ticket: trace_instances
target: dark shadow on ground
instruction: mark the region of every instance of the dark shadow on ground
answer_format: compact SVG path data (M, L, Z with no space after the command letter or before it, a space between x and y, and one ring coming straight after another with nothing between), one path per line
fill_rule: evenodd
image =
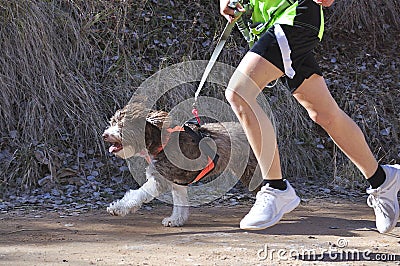
M210 235L219 233L232 234L240 234L245 233L253 235L266 236L274 235L279 236L325 236L354 237L358 236L363 232L369 231L373 234L379 234L374 228L376 223L369 219L353 219L364 213L365 209L343 210L343 206L338 206L325 211L311 209L307 206L301 206L290 214L284 216L280 223L270 228L258 231L246 231L238 229L240 220L248 211L248 207L220 207L216 208L210 207L194 208L188 222L184 227L174 228L166 228L161 225L162 218L169 216L171 208L164 206L157 206L150 210L142 210L137 213L122 217L109 216L105 211L96 211L85 213L76 217L72 216L61 218L55 213L42 213L43 218L21 217L9 215L5 217L0 214L0 236L0 244L15 243L22 240L26 243L42 243L49 240L63 242L83 242L103 240L125 240L143 237L158 238L202 234ZM388 236L400 238L400 235L393 234Z

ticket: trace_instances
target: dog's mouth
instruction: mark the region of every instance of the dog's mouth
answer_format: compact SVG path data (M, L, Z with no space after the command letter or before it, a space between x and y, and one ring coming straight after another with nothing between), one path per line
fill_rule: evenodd
M110 143L111 145L109 148L109 152L112 153L116 153L122 150L123 149L123 145L121 139L117 137L112 134L108 133L109 132L105 132L104 131L103 136L104 141Z
M121 142L111 142L111 146L109 148L109 152L112 153L116 153L122 150L123 148L123 146Z

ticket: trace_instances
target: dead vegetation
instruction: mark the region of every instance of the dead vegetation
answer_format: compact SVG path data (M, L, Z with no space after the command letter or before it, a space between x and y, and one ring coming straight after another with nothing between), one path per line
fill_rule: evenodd
M0 150L1 192L8 187L28 187L37 186L39 180L46 180L55 185L71 178L84 176L97 167L100 173L111 173L113 166L106 163L100 165L95 162L109 162L100 136L108 118L113 112L124 105L143 80L160 69L176 63L199 59L208 60L225 21L220 17L217 4L209 1L162 1L158 0L120 1L69 1L65 0L43 1L34 0L18 1L8 1L0 0L0 65L1 96L0 101ZM334 95L340 104L362 127L379 159L389 163L398 160L400 148L398 144L399 119L397 95L399 88L398 28L400 24L398 0L390 0L380 3L372 0L358 1L338 1L329 12L327 37L318 53ZM344 185L354 186L353 178L358 174L335 148L329 138L310 122L306 115L283 90L278 89L268 92L278 125L284 168L287 176L308 178L324 174L330 181L339 179ZM234 32L219 61L236 66L247 48L238 32ZM174 93L174 102L187 97L188 91L183 91L179 94ZM223 93L214 92L216 97L222 97Z

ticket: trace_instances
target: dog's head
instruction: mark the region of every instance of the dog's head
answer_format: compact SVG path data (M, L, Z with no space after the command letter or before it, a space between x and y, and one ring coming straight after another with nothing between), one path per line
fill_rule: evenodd
M104 131L103 136L104 141L111 143L109 151L119 157L126 159L136 155L140 155L141 152L145 152L152 146L159 145L161 132L162 128L170 123L168 113L161 111L151 111L145 107L143 99L137 99L135 100L131 100L129 104L122 109L117 111L111 119L109 127Z

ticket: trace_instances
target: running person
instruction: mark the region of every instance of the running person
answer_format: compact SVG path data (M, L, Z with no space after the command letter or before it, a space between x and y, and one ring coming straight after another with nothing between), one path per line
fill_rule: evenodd
M324 24L322 6L330 6L334 0L250 0L253 10L252 17L253 23L259 23L255 30L260 32L259 39L244 57L231 78L226 91L226 97L242 126L259 163L264 180L262 188L257 194L255 203L248 214L240 222L240 228L253 230L264 229L278 223L282 216L296 208L301 201L288 181L282 178L279 155L276 143L271 122L256 100L257 95L264 89L267 84L281 77L294 97L307 111L311 119L321 126L330 136L335 143L357 167L369 183L367 204L373 208L376 216L376 226L379 232L386 233L395 228L399 215L399 203L397 197L400 186L400 165L379 165L372 153L361 130L353 120L341 110L329 92L321 71L313 55L313 51L323 36ZM229 0L220 0L220 12L230 22L234 21L234 10L228 7ZM238 3L237 10L244 11L243 7Z

